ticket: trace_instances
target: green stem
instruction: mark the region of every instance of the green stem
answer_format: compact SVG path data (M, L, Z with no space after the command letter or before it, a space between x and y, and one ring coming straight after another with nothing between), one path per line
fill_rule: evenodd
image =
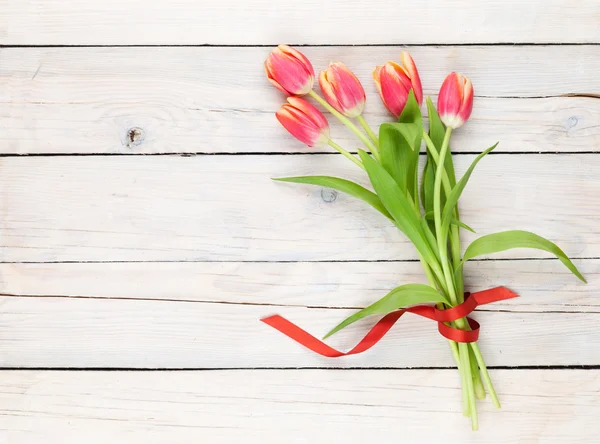
M487 390L490 394L492 398L493 403L496 408L502 408L498 398L493 385L482 355L477 342L474 342L470 344L481 371L483 380Z
M323 98L314 91L310 91L309 94L312 97L317 101L339 120L351 130L365 145L373 154L376 160L380 162L380 157L379 152L377 148L360 130L356 125L350 121L347 117L340 113L334 108Z
M453 224L450 228L451 231L450 236L450 241L452 260L453 266L456 267L461 261L460 234L460 228ZM460 273L454 275L455 281L456 290L459 304L460 303L464 302L464 282L462 272L462 268ZM458 221L458 213L459 212L455 211L455 216Z
M459 227L452 225L450 228L450 241L452 258L452 262L455 267L460 262L461 257L460 242L460 236ZM423 130L423 137L426 143L427 148L437 166L439 163L439 154L433 142L427 133ZM464 290L462 275L455 276L455 283L458 303L464 302ZM448 175L444 167L443 171L442 182L446 196L450 195L452 188ZM454 217L459 221L458 211L456 208L454 211Z
M452 261L454 265L459 264L461 259L460 236L459 227L452 225L450 240L452 255ZM437 166L439 163L439 154L433 142L427 133L423 130L423 139L425 140L427 148ZM464 284L462 273L454 274L457 298L459 303L464 302ZM475 390L479 397L483 398L485 394L479 372L472 369ZM442 182L447 197L451 191L451 185L447 173L444 168ZM455 218L459 221L458 209L455 209ZM491 385L491 379L488 384Z
M441 147L436 172L434 183L434 197L433 201L434 207L434 218L438 248L441 263L448 292L452 302L456 305L457 301L452 274L448 263L447 250L447 237L442 226L441 207L441 188L443 173L445 172L444 163L444 159L448 149L452 129L448 127Z
M429 266L423 257L419 253L419 257L427 278L431 287L438 289L439 284L436 279ZM460 358L458 346L456 342L449 339L448 338L448 342L457 367L460 369ZM439 304L437 308L441 310L444 309L443 304Z
M475 394L478 399L481 400L485 399L486 393L480 377L479 369L472 347L469 347L469 359L471 366L471 370L474 387Z
M481 353L477 343L470 343L465 352L463 344L459 346L461 361L465 359L470 365L469 345L481 371L481 375L470 366L466 372L460 371L463 383L463 402L466 395L472 420L472 426L474 430L478 428L475 400L475 390L481 395L481 376L496 408L500 408L500 404L495 391ZM423 135L428 150L437 166L436 175L436 181L438 188L440 180L443 184L446 195L450 195L451 187L447 173L443 167L445 153L448 149L450 128L448 128L443 141L442 148L439 153L428 134L424 130ZM450 244L451 242L453 265L461 262L459 228L454 226L451 231ZM462 272L459 276L455 276L456 294L459 303L464 301L464 292ZM460 328L468 328L468 324L463 318L455 323ZM441 210L441 201L436 198L434 194L434 205L438 202L438 209ZM455 216L458 221L458 212L455 208ZM446 243L442 248L447 254ZM451 286L448 290L453 291L455 286ZM437 174L442 170L441 179ZM447 260L442 260L442 264L447 264ZM471 375L466 379L467 372ZM464 364L463 368L458 370L464 370Z
M366 132L376 146L379 148L379 141L377 136L368 124L362 115L360 115L356 118L362 127Z
M327 142L331 146L337 151L349 159L357 165L364 170L366 170L362 162L343 148L332 140L331 139Z
M465 354L463 343L459 343L460 363L459 371L461 379L462 395L463 416L469 417L471 413L470 403L469 398L467 391L467 376L466 367L469 366L467 358L468 357L468 353Z
M445 157L448 151L450 137L453 130L448 126L443 140L438 159L434 184L434 219L439 253L447 290L450 298L455 306L458 302L453 274L449 266L448 255L448 240L447 236L448 230L442 226L441 209L441 193L442 183L445 171L444 164ZM469 358L469 347L467 343L459 343L459 349L461 364L459 369L461 374L463 398L463 412L471 417L473 431L478 428L478 422L475 402L475 395L470 363ZM468 324L464 318L456 321L458 328L466 329Z
M466 343L460 343L459 348L465 376L466 382L467 403L468 403L472 426L472 430L478 430L478 419L476 405L476 401L474 389L473 378L471 371L471 366L469 360L469 345Z

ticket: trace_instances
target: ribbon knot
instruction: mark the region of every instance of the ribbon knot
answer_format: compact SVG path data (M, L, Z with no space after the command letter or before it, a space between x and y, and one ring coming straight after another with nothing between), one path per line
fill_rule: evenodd
M445 310L440 310L435 307L426 305L420 305L394 311L386 315L376 323L360 342L348 352L341 352L331 347L291 322L279 315L273 315L260 320L279 331L298 343L320 355L328 357L339 357L357 354L368 350L380 341L400 318L403 314L409 312L436 321L438 325L438 330L441 335L453 341L466 343L478 341L480 324L473 319L468 317L478 306L518 297L519 296L505 287L494 288L470 294L465 292L465 301L459 305ZM446 324L467 317L471 330L461 330Z

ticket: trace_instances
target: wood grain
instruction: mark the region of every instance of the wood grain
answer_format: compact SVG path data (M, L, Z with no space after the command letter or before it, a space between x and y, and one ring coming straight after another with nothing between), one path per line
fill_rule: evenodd
M413 247L385 218L364 203L319 187L277 183L270 177L312 174L330 174L366 182L362 172L341 155L263 156L39 157L33 158L11 157L1 159L0 217L2 221L0 258L2 262L93 261L302 261L417 259ZM533 231L554 241L572 258L600 257L600 233L598 229L600 182L596 181L600 156L579 155L493 155L481 162L462 198L461 217L481 235L508 229L521 229ZM547 253L526 250L506 252L493 257L549 257ZM462 173L474 156L464 155L456 158L458 175ZM476 237L468 232L465 242Z
M5 295L46 296L73 298L128 299L246 304L284 307L361 308L376 300L401 283L426 283L421 266L418 262L262 263L233 262L229 263L202 262L188 263L119 263L0 264L0 293ZM482 309L487 311L506 310L513 312L600 312L600 259L575 261L589 283L585 286L554 260L500 261L479 261L467 263L464 276L469 290L476 291L503 285L521 294L519 299L495 303Z
M284 99L264 78L262 62L271 48L4 48L0 50L0 101L1 153L104 153L137 154L164 153L313 152L288 136L272 115ZM454 151L479 152L496 141L501 141L498 152L571 152L600 150L600 100L589 97L571 97L567 95L592 95L598 93L596 73L600 71L600 49L596 46L506 46L422 47L408 47L418 63L426 94L434 96L445 75L452 70L463 72L473 80L477 97L472 120L454 136ZM380 102L371 78L371 71L375 65L398 57L401 47L312 47L302 49L319 69L332 60L344 60L364 82L368 95L367 118L374 126L390 118ZM359 142L331 118L333 137L350 150L355 150ZM497 60L502 60L502 69L498 69Z
M599 42L600 38L598 23L600 8L596 0L580 0L576 8L567 0L540 0L520 1L493 0L477 3L465 0L418 2L374 0L367 3L354 0L334 0L324 3L317 0L294 1L282 0L274 4L268 0L254 0L245 4L235 0L223 0L219 2L180 0L176 2L161 0L138 1L96 0L79 1L77 9L59 0L4 0L0 30L0 44L45 45L210 44L275 44L282 41L309 44L471 43L550 43Z
M600 437L600 333L598 329L600 277L600 89L600 3L596 0L539 0L331 1L83 0L74 5L60 0L0 0L0 368L0 444L139 443L303 443L340 442L588 444ZM389 119L370 80L372 68L408 49L418 64L426 95L434 97L446 73L459 70L475 84L476 102L472 120L452 139L458 172L463 172L475 154L499 139L499 150L480 164L461 202L462 217L481 234L515 228L532 230L558 243L574 260L590 283L580 284L558 261L531 250L512 251L466 264L467 284L473 290L504 284L520 293L521 298L483 307L474 315L482 323L481 346L488 366L553 366L557 368L491 370L504 408L496 412L489 401L480 404L481 431L473 434L461 414L459 377L447 346L432 322L407 315L377 347L362 355L335 360L318 357L258 321L263 316L279 312L317 336L402 282L424 282L413 248L385 219L360 202L324 188L275 184L269 177L318 173L349 177L365 184L365 178L340 156L302 147L282 130L272 115L284 98L266 82L261 64L273 45L283 42L300 45L319 71L331 60L344 60L364 82L368 97L366 116L373 126ZM328 340L331 345L345 350L356 343L375 319L366 319ZM335 122L331 123L334 138L355 153L359 145ZM97 371L109 369L189 369L181 371Z
M410 315L397 324L376 347L362 354L338 359L325 358L308 351L258 320L278 312L319 338L349 315L355 313L356 309L289 307L223 303L40 297L0 297L0 325L11 334L0 336L0 367L81 368L205 368L398 367L452 367L454 363L447 342L438 333L434 322ZM480 311L474 316L483 327L479 342L489 366L599 365L600 332L597 328L600 312L538 312ZM360 340L374 323L374 319L366 319L335 335L328 344L347 351Z
M172 442L264 443L269 442L315 443L328 442L362 443L375 441L384 442L401 433L401 442L409 444L429 442L502 444L506 443L583 444L594 442L600 432L597 419L600 412L600 372L576 370L548 371L491 371L503 405L501 410L494 410L489 399L479 404L481 430L474 434L460 412L460 395L458 375L454 370L365 371L303 370L296 371L126 372L65 372L5 371L0 373L0 429L9 443L48 444L134 442L153 444Z

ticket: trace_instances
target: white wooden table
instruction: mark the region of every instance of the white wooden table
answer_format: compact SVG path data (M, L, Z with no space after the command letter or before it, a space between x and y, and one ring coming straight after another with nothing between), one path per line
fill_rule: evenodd
M592 443L600 440L600 3L596 0L465 1L311 0L169 0L0 0L0 443L338 443L397 442L408 443ZM477 99L471 121L455 135L456 167L461 173L476 153L499 139L500 147L479 166L461 201L464 220L481 234L512 228L530 229L557 242L575 261L590 283L581 285L560 263L534 251L518 251L471 263L466 268L468 286L476 290L504 284L518 291L522 298L481 309L477 315L483 326L481 344L504 407L496 412L489 401L480 404L480 431L473 434L460 412L459 379L446 345L427 321L407 317L369 353L332 361L309 353L257 320L277 311L317 334L400 283L424 281L413 249L384 218L352 198L323 189L272 183L270 176L325 173L359 179L359 173L337 155L305 148L285 134L272 115L283 99L265 80L261 64L271 47L281 42L300 45L318 68L338 59L352 67L368 88L367 118L375 124L388 119L369 78L372 67L408 49L418 63L426 94L434 96L445 74L454 69L472 78ZM330 343L346 349L364 334L368 321L337 335ZM344 145L356 144L335 124L331 130Z

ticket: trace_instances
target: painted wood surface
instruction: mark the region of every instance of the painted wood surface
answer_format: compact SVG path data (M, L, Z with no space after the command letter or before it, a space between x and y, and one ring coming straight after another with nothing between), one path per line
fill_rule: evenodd
M385 0L279 1L85 0L73 5L60 0L0 0L0 368L0 444L212 442L318 442L590 443L598 437L600 342L598 330L600 276L600 88L600 2L583 0L575 6L565 0L392 2ZM504 229L529 229L554 240L574 259L590 284L581 284L556 260L532 250L515 250L466 264L467 283L472 291L505 284L521 294L521 298L480 308L475 316L482 324L481 346L505 408L495 412L487 400L480 409L481 430L474 435L461 415L458 376L447 346L429 321L407 317L375 348L363 355L337 360L315 357L257 320L278 311L317 335L402 282L424 282L414 251L387 221L362 203L324 188L272 183L272 176L326 173L366 181L346 160L323 149L306 149L286 135L272 116L284 98L265 81L261 65L271 46L281 42L299 44L318 70L334 59L346 62L364 82L369 98L365 117L374 125L389 119L371 83L371 69L408 48L419 67L426 95L434 96L447 71L466 73L475 85L476 103L472 119L452 140L460 174L478 152L500 139L499 149L480 164L461 200L461 215L480 235ZM331 344L345 350L363 336L371 318L332 338ZM359 144L332 121L332 134L353 152Z
M249 153L328 152L332 149L307 149L287 135L272 116L284 99L264 78L262 63L270 48L6 48L0 49L0 79L0 101L5 102L0 109L0 153L107 153L130 154L172 153ZM455 70L468 74L475 86L476 102L472 119L454 138L454 152L479 152L499 140L498 152L597 152L600 145L600 101L593 95L599 93L597 75L600 70L600 47L591 45L577 46L463 46L441 47L419 46L408 47L418 64L426 94L436 100L437 90L447 72ZM378 98L371 76L372 67L399 56L402 47L311 47L303 49L316 66L323 68L332 60L343 60L363 80L368 96L366 118L374 125L391 120ZM359 142L331 118L333 137L349 150L356 150Z
M408 282L427 283L419 262L390 261L386 262L292 262L284 263L260 262L148 262L0 264L0 294L11 296L106 299L123 299L183 302L207 302L266 306L265 311L288 307L359 309L377 299L399 284ZM577 265L589 282L586 286L572 276L556 259L550 260L485 260L468 262L465 266L465 281L470 292L505 285L521 295L519 299L498 302L479 309L518 312L575 312L596 313L600 311L600 259L576 260Z
M361 201L317 187L273 182L271 177L317 174L340 176L365 182L364 173L341 155L254 156L180 156L12 157L1 159L0 174L4 182L0 195L0 216L3 221L1 259L9 262L89 261L300 261L417 259L414 248L387 219ZM522 229L536 232L556 242L573 258L600 257L600 233L598 222L600 210L600 183L597 179L600 157L594 154L560 155L500 155L487 156L476 170L461 199L461 217L481 235L509 229ZM549 257L547 253L534 250L504 252L493 257ZM475 156L465 155L456 157L457 174L462 174ZM464 236L465 241L473 240L476 235L469 233Z
M68 372L36 371L0 372L0 425L5 443L52 444L126 442L153 444L168 442L185 443L194 441L228 443L292 442L296 443L397 441L410 444L437 442L502 444L506 443L587 444L596 440L600 430L597 418L600 413L600 372L575 370L495 370L492 375L504 406L501 410L494 409L489 400L480 403L480 432L472 433L461 413L458 375L455 370L270 370L264 371L144 372Z
M159 367L182 368L291 367L414 367L449 366L453 364L446 346L430 322L410 317L405 318L383 342L367 354L338 360L323 359L304 350L259 322L260 317L279 312L319 337L346 316L375 300L400 283L423 281L420 265L414 262L356 263L194 263L8 264L0 266L0 292L6 296L0 300L5 310L0 319L13 334L1 341L1 365L7 367ZM469 289L475 291L503 284L519 292L520 299L482 307L475 316L483 323L482 343L489 365L509 366L554 365L598 365L597 349L600 337L594 333L598 315L598 260L581 261L581 269L590 282L587 286L579 283L554 261L478 261L467 266L466 280ZM374 321L370 319L332 338L331 343L343 349L350 348ZM535 338L535 344L521 340L523 336Z
M360 1L334 0L324 3L318 0L292 1L253 0L249 3L237 0L222 0L218 2L186 0L150 0L144 1L90 0L80 1L77 8L60 0L4 0L0 25L0 44L91 45L115 45L240 44L245 45L276 44L282 41L309 44L472 43L575 43L596 42L600 40L599 18L600 8L596 0L580 0L575 8L569 0L493 0L482 2L462 0L419 2L391 2L386 0Z
M0 314L1 325L11 334L0 338L0 367L63 367L166 368L380 367L449 367L455 364L446 341L439 335L435 323L413 316L406 316L376 347L362 354L338 359L325 358L308 351L258 320L262 317L278 313L320 338L357 309L345 308L318 308L269 306L248 304L126 300L40 297L0 297L3 310ZM479 310L474 317L483 325L480 342L488 366L532 366L599 365L600 332L597 327L599 312L530 312L506 310L498 311L492 306L488 311ZM374 323L374 319L367 319L345 329L326 342L342 350L350 350Z

